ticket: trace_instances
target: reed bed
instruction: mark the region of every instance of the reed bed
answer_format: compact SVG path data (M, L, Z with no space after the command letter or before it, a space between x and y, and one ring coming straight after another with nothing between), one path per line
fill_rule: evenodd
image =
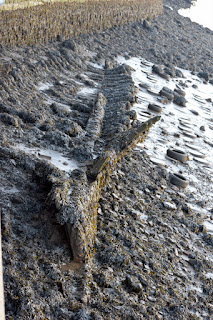
M20 46L25 45L44 44L48 42L54 41L60 38L64 40L85 33L96 32L100 32L115 25L120 25L148 18L152 18L162 12L162 0L125 0L117 1L113 0L105 1L93 1L82 2L65 2L47 3L43 5L39 5L28 8L13 10L5 10L0 12L0 44L12 46L16 45Z

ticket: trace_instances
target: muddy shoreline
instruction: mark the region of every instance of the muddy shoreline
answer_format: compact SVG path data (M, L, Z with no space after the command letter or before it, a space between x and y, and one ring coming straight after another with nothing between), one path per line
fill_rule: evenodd
M117 55L128 57L140 56L156 64L161 64L170 68L184 68L200 74L205 82L213 79L213 32L177 14L177 8L190 5L187 1L165 0L164 5L164 14L152 20L113 28L99 34L83 35L70 41L59 41L43 46L15 48L1 47L0 57L3 66L1 83L0 118L2 127L0 156L2 185L1 192L2 235L6 313L6 319L172 319L203 319L210 320L213 312L212 290L213 258L212 238L204 230L201 217L193 212L187 205L187 193L169 182L168 172L163 168L151 162L145 151L133 150L118 162L103 190L98 206L97 229L93 259L88 264L74 262L62 223L66 216L59 216L59 212L51 201L51 186L45 176L52 176L51 181L61 186L61 166L67 167L67 158L61 162L56 170L53 164L46 166L44 150L51 149L83 164L90 163L94 155L99 156L111 142L136 124L135 113L130 111L137 95L130 69L116 65ZM108 98L106 114L96 116L94 106L99 90ZM39 149L39 153L26 154L20 146ZM76 174L76 179L82 174L81 182L85 177L80 169ZM106 102L103 98L101 103L105 106Z

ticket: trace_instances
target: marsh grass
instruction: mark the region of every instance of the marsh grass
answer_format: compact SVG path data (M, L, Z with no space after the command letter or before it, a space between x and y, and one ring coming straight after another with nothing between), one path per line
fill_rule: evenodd
M0 6L0 11L7 10L13 10L27 8L38 5L42 5L48 3L46 4L51 4L57 2L73 2L75 1L80 2L84 2L87 0L5 0L4 4Z
M4 10L0 12L0 44L5 45L26 45L43 44L60 38L64 40L83 33L96 32L100 32L115 25L146 19L148 17L152 18L156 15L161 13L162 9L162 0L123 0L117 1L113 0L107 1L100 0L94 1L95 0L87 1L81 2L63 2L47 3L15 10Z

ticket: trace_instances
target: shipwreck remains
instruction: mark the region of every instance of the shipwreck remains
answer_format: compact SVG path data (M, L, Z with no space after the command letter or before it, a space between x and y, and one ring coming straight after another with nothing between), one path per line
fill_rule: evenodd
M44 134L50 144L53 137L56 144L62 144L70 159L74 159L78 164L78 168L68 173L56 167L49 161L51 157L36 157L27 153L26 149L21 149L15 145L8 146L8 143L3 143L0 149L1 156L13 159L21 166L30 172L34 172L41 182L51 186L48 198L49 203L54 205L57 210L57 221L65 227L74 260L84 262L92 257L96 230L97 208L103 186L105 186L118 160L122 157L140 141L144 139L149 129L160 117L156 116L145 122L138 121L136 113L130 108L137 100L137 90L131 76L132 69L126 65L115 65L110 68L100 69L88 66L91 78L100 82L99 88L90 98L94 102L85 104L72 100L71 104L76 113L76 108L85 111L78 115L77 121L82 124L81 131L77 125L73 126L78 129L78 133L70 138L69 143L65 144L64 138L67 126L62 125L60 133L52 128L52 135ZM23 113L13 110L12 114L2 113L12 118ZM44 95L51 94L52 90L46 90ZM63 122L60 116L56 124ZM52 105L49 110L55 110L56 106ZM10 122L9 126L17 127ZM19 121L17 119L17 126L19 126ZM86 98L82 96L84 102Z

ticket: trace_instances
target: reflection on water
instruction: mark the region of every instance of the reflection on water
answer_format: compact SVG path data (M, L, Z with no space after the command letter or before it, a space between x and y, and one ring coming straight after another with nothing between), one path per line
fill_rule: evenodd
M209 233L212 233L213 225L209 209L213 208L213 184L211 179L213 172L213 111L212 107L213 97L213 92L212 85L204 82L195 75L192 75L189 71L181 69L184 78L178 77L167 79L161 78L152 72L152 68L153 64L143 59L136 57L127 60L123 57L118 57L118 62L127 64L135 70L132 74L135 84L139 89L137 94L138 100L132 108L137 112L137 119L143 122L156 115L155 111L149 109L149 104L157 104L161 109L161 120L151 128L146 139L142 144L138 144L137 148L145 148L147 153L154 164L162 166L170 172L182 172L185 177L189 180L189 185L185 191L189 198L188 206L201 217L206 219L205 226ZM165 105L161 102L159 93L163 87L180 92L184 93L187 101L185 107L178 105L171 101ZM183 163L167 157L167 152L168 148L176 148L187 153L188 157L187 161Z
M70 172L78 168L77 162L73 160L66 157L62 154L59 152L49 149L34 148L30 148L22 144L18 144L14 147L18 150L24 151L26 153L35 155L38 159L47 161L51 163L56 167L61 170L66 172Z
M189 17L191 20L200 24L213 30L213 21L212 17L213 9L213 1L211 0L196 0L198 1L194 1L192 6L188 9L181 9L177 12L180 12L178 13L185 17Z

